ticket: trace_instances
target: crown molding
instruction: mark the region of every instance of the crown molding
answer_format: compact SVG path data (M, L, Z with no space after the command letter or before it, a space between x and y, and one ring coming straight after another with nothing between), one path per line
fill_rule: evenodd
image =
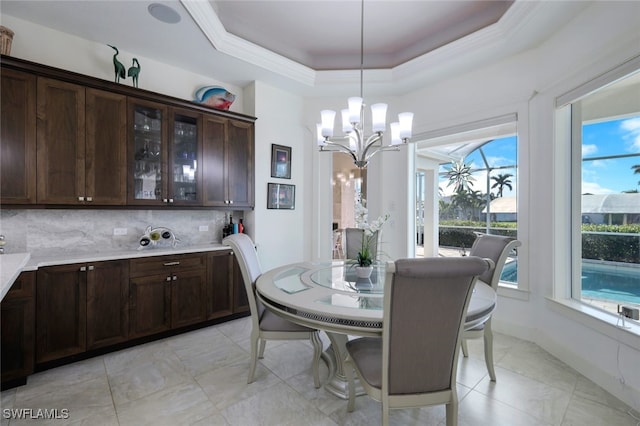
M473 59L488 62L498 60L504 55L506 42L517 35L521 31L533 20L537 12L543 10L540 2L516 0L498 22L474 33L390 69L365 70L365 81L369 89L377 88L403 87L408 81L425 80L430 76L446 73L453 65L468 63ZM360 83L360 70L339 70L317 71L282 56L274 52L256 45L227 32L209 1L179 0L217 51L254 65L311 88L352 86Z

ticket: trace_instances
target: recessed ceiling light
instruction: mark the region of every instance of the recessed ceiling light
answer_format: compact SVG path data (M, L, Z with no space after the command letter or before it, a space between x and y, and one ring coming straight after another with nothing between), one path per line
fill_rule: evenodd
M155 18L162 22L166 23L173 24L180 22L181 16L175 10L170 7L163 4L153 3L148 6L148 10L151 15Z

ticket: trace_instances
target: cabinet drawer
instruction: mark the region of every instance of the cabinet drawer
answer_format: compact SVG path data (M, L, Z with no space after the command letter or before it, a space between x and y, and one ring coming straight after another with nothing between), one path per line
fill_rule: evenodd
M168 256L152 257L141 259L134 259L130 261L130 276L143 276L152 273L154 274L168 272L177 269L186 269L205 268L205 255L200 254L196 255L174 255Z

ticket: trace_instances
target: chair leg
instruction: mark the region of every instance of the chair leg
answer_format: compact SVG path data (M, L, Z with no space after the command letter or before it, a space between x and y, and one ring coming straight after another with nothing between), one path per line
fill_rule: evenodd
M322 352L322 343L319 336L319 332L316 331L311 334L311 341L313 345L314 350L313 365L312 365L314 380L314 385L316 389L320 387L319 369L319 365L320 359Z
M468 352L467 341L468 340L463 337L461 340L461 346L462 352L464 357L468 357Z
M484 350L485 360L487 368L491 381L496 382L496 376L494 368L493 353L493 337L491 325L491 318L485 323L483 335L484 343Z
M251 336L251 356L250 367L248 375L248 379L247 383L251 384L254 380L254 376L256 368L258 356L258 346L261 339L257 336Z
M382 422L383 426L388 426L389 424L389 402L387 397L386 399L384 395L382 398Z
M446 404L446 426L457 426L458 420L458 404L457 399L453 399L450 403Z
M263 357L264 359L264 353L266 345L266 340L264 339L260 339L260 347L258 355L258 358L262 359Z

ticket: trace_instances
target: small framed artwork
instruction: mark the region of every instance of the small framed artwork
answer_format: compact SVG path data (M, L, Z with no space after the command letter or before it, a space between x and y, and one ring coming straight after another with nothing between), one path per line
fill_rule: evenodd
M268 183L268 188L267 209L295 209L295 185L272 183Z
M271 177L280 178L291 179L291 147L284 146L275 144L272 144L271 163Z

